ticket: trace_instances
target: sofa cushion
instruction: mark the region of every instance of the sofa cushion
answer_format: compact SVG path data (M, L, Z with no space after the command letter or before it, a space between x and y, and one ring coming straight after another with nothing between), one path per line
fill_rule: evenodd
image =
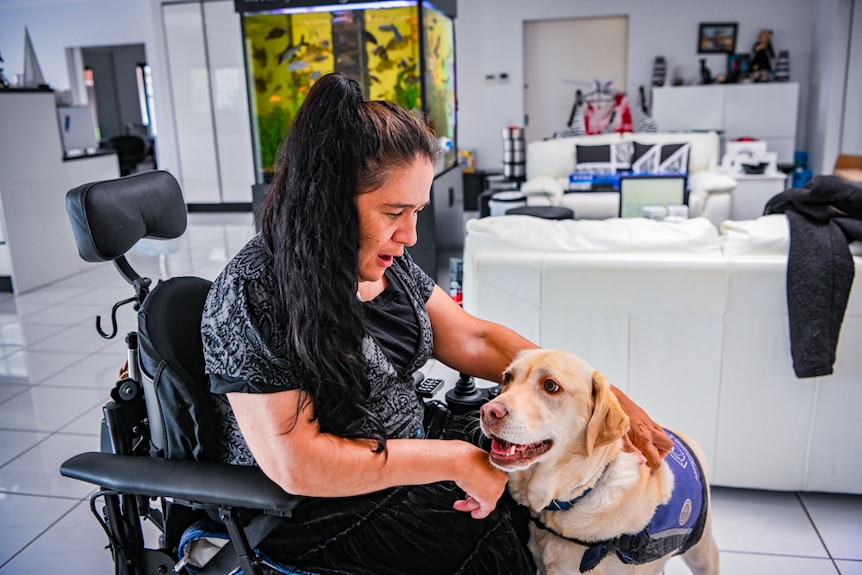
M647 133L636 133L624 134L622 138L640 142L644 144L689 142L691 146L689 158L689 173L709 169L718 163L720 156L720 139L716 131L707 132L669 132Z
M786 217L783 213L761 217L754 220L742 220L738 221L726 220L720 224L720 240L724 254L787 255L789 243L789 231Z
M631 142L615 142L601 145L589 145L575 144L575 164L573 173L590 174L613 174L630 168L631 164L633 148Z
M566 178L573 173L575 161L575 145L594 145L628 141L637 141L645 144L690 142L689 173L708 169L719 161L720 141L717 132L708 132L664 133L647 133L641 132L618 134L620 133L550 139L530 142L527 146L526 175L528 180L538 176L547 176L555 178Z
M691 146L689 142L665 143L651 143L647 144L637 141L633 143L633 150L631 162L631 168L633 172L644 173L670 173L668 172L687 174L689 170L689 158Z
M789 247L789 228L786 216L782 214L770 214L753 220L723 221L720 226L720 242L724 253L730 255L787 255ZM862 242L855 241L848 244L851 254L858 257L862 256Z
M575 160L575 145L600 145L624 141L622 135L618 133L598 135L560 138L530 142L527 146L527 152L526 167L528 180L538 176L547 176L555 178L566 178L574 172Z
M705 218L694 218L679 222L658 221L641 218L594 220L547 220L526 216L508 215L469 220L467 224L467 235L465 250L475 251L481 249L533 252L572 252L591 253L603 252L708 253L720 254L718 230Z

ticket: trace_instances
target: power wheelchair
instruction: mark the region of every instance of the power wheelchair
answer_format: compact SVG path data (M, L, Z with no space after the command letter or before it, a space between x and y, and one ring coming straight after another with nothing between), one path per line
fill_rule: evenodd
M178 182L166 171L150 171L118 179L82 185L67 192L66 203L80 257L89 262L111 262L135 293L112 307L112 331L105 332L97 316L96 328L105 339L116 336L116 309L131 303L137 312L137 330L126 334L128 376L117 381L103 410L101 451L77 454L61 464L61 475L100 486L91 497L90 508L105 531L118 575L161 575L172 571L197 574L228 573L261 574L265 572L306 573L288 566L268 564L254 549L283 517L288 517L303 498L286 493L257 468L226 465L216 461L218 425L210 400L204 365L200 327L203 307L211 282L199 277L175 277L152 284L151 280L136 273L125 256L141 238L169 240L182 236L187 226L186 208ZM426 427L444 426L447 414L475 409L493 393L477 387L464 375L447 394L448 409L439 404L428 412ZM144 541L143 521L151 522L158 529L158 545ZM203 542L190 557L188 541ZM418 371L413 378L418 386L425 377Z

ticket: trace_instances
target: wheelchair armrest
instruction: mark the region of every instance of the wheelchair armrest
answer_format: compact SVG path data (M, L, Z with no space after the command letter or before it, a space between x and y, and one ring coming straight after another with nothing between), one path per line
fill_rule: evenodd
M88 452L73 456L61 465L60 472L63 476L83 481L122 493L156 497L166 497L201 506L222 506L255 509L281 516L288 516L303 498L286 492L273 482L258 467L229 465L217 463L175 460L94 452Z

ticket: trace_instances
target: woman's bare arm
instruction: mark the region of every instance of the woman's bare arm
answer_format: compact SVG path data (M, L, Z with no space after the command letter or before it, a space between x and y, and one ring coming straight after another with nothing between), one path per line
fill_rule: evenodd
M465 373L491 381L500 382L504 370L519 352L525 349L533 349L539 347L510 329L498 324L479 319L467 313L444 292L441 287L437 286L426 304L434 332L433 351L434 357L452 368Z
M492 381L499 382L503 372L515 355L522 350L536 348L537 346L504 326L479 319L467 313L448 296L438 285L426 305L434 331L434 356L454 369ZM630 418L631 424L628 439L635 449L643 453L650 467L656 470L673 445L660 426L651 419L643 410L616 387L611 386L623 409Z
M493 510L505 487L506 474L491 465L486 452L466 442L454 440L408 439L394 439L387 441L387 452L374 453L375 442L366 440L348 439L321 432L317 421L311 419L312 405L305 401L297 419L297 405L303 399L302 391L291 390L266 394L231 393L227 395L242 433L251 451L264 473L288 492L298 495L329 497L360 495L396 486L425 484L441 481L454 481L468 496L456 505L456 509L469 512L476 518L483 518Z

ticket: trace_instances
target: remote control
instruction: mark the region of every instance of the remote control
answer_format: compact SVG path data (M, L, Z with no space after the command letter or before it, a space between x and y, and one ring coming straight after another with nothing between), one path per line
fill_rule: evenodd
M424 398L431 398L440 390L445 383L443 379L437 378L426 378L416 386L416 390L419 395Z

